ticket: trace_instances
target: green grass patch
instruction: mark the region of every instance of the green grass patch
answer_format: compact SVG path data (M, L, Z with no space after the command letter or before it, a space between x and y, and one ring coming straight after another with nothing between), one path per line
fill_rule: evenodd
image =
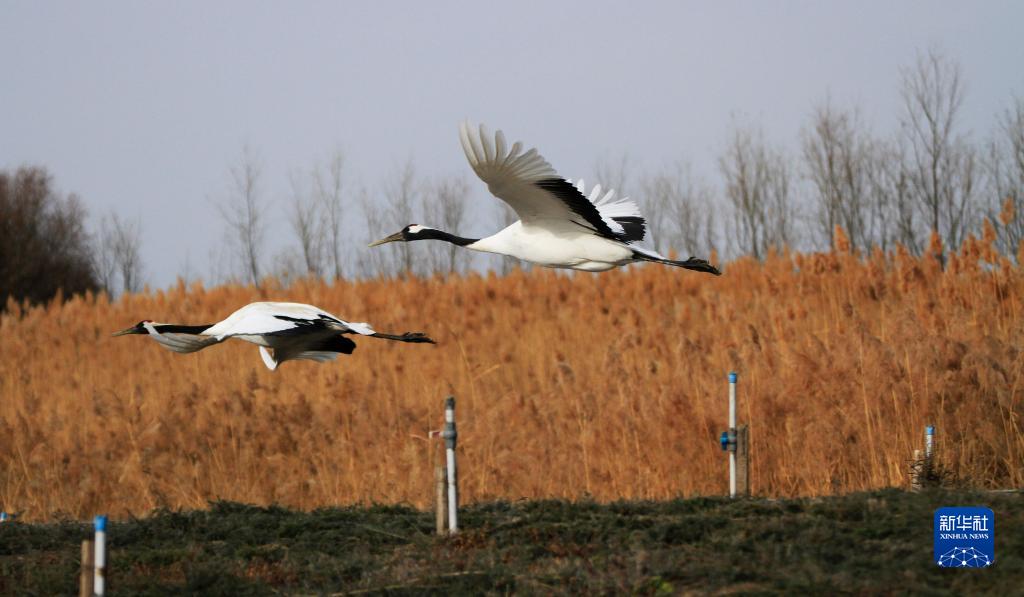
M329 508L308 513L219 502L202 511L157 513L142 520L112 521L109 525L111 594L165 595L199 593L206 595L316 594L374 592L413 593L628 593L655 595L689 592L1011 594L1019 590L1024 576L1024 498L1021 494L935 490L915 494L892 490L828 498L783 500L700 498L661 502L577 503L554 501L478 504L461 510L462 534L448 539L433 536L433 514L399 506ZM68 521L48 524L6 523L0 526L0 594L50 595L76 593L81 540L89 536L90 526ZM996 513L996 564L987 570L942 570L932 560L932 514L937 507L955 505L985 505Z

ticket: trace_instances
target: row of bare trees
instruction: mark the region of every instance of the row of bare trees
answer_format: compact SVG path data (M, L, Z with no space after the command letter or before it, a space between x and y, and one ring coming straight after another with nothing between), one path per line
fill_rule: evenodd
M293 171L289 176L289 194L280 201L270 201L262 183L264 168L258 156L246 147L236 163L229 168L230 180L225 192L216 201L225 226L225 237L235 264L233 277L257 285L266 272L286 282L301 277L395 277L409 273L418 275L462 273L470 267L472 256L454 246L442 243L395 244L377 251L362 250L370 241L414 223L422 223L458 233L470 224L473 214L468 200L469 184L465 178L452 176L428 180L420 178L411 159L401 164L394 174L370 192L354 183L347 170L344 153L337 149L325 160L306 171ZM276 216L283 216L295 244L267 260L264 243L268 221Z
M998 125L988 143L976 144L963 129L961 111L966 93L960 66L936 51L921 54L914 65L901 71L902 112L899 129L890 135L877 135L866 124L856 108L842 109L828 99L817 108L799 135L799 151L792 157L766 140L759 126L735 125L718 160L721 187L715 190L683 164L642 178L639 199L648 217L656 248L692 254L713 248L726 257L747 254L762 258L768 250L788 247L800 250L821 250L833 245L836 227L844 228L852 249L864 252L876 247L891 251L898 243L917 253L923 250L932 231L937 232L946 248L957 248L968 235L979 231L983 218L988 218L996 229L999 246L1006 254L1015 256L1024 234L1024 99L1018 98L998 119Z
M989 216L998 230L1002 249L1008 253L1016 253L1022 222L1017 216L1024 182L1024 105L1019 98L1003 116L987 150L974 143L963 130L960 114L966 90L960 66L936 51L920 55L914 66L901 70L903 108L899 130L888 136L875 136L855 109L842 110L828 100L814 112L810 124L801 132L798 174L802 187L785 182L794 179L777 155L763 151L761 139L737 136L720 163L739 230L735 237L739 252L760 256L766 245L794 244L794 229L806 228L810 245L801 248L831 247L836 226L843 227L854 250L866 251L875 246L888 250L900 243L916 253L923 249L932 230L938 233L946 248L957 248L969 233L977 231L983 217ZM794 209L809 216L793 224ZM747 168L751 162L766 164L764 168ZM755 235L762 220L764 235ZM759 185L761 173L769 173ZM759 159L764 152L773 157Z
M999 249L1014 258L1024 238L1024 98L1016 98L997 119L989 138L978 142L964 128L961 112L967 93L960 65L932 50L901 71L901 112L897 130L882 135L873 131L856 107L844 107L828 98L818 106L800 132L795 153L771 142L756 124L734 124L717 159L718 183L707 181L685 159L652 172L634 173L628 155L595 164L596 182L635 198L648 218L648 242L661 252L705 256L717 251L720 260L746 254L762 259L772 249L820 250L833 246L836 227L843 228L853 251L891 250L898 244L920 253L934 230L948 249L954 249L987 218L995 228ZM234 259L233 278L256 284L268 273L286 281L303 276L331 278L447 274L490 268L507 273L513 260L478 256L443 242L400 243L372 251L363 250L366 243L416 222L466 236L490 233L514 221L514 213L464 176L422 177L409 158L371 192L355 182L339 149L308 170L291 173L288 194L274 198L265 187L263 162L248 146L229 171L227 188L215 198L225 227L225 243ZM140 291L143 283L140 224L112 213L102 217L92 236L84 228L85 212L75 195L60 196L45 169L26 167L0 177L0 298L46 300L62 287L67 293L100 288L112 293ZM266 246L268 224L286 221L294 243L272 256Z

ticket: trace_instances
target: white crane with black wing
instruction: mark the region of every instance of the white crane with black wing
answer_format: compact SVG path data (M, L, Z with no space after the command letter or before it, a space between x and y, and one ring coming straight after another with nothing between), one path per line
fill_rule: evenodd
M397 335L376 332L369 324L348 322L312 305L282 302L255 302L241 308L217 324L193 325L164 324L146 320L113 335L146 334L167 349L181 353L191 353L232 338L257 344L263 361L269 369L274 370L284 361L302 359L323 362L335 359L340 354L351 354L357 345L347 335L353 334L411 343L435 343L423 333L413 332Z
M479 239L462 237L426 226L413 224L392 235L371 243L371 247L391 242L409 242L419 240L441 240L473 250L510 256L548 267L598 272L635 262L655 262L718 275L720 271L703 259L672 260L637 244L645 236L646 222L635 202L625 198L616 200L614 191L603 192L598 184L587 197L581 180L579 187L561 177L534 148L523 153L520 141L509 147L502 132L498 130L493 139L482 124L477 132L464 122L459 129L462 146L471 166L493 195L507 203L521 219L491 236Z

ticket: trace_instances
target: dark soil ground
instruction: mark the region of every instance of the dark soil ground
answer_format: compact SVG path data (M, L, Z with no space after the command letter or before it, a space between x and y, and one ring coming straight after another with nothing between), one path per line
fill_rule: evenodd
M477 504L461 510L462 533L449 539L433 536L433 514L399 506L331 508L308 513L219 502L202 512L159 512L147 518L109 523L111 595L361 594L366 593L413 594L536 594L569 593L601 594L756 593L829 594L1021 594L1024 590L1024 494L934 490L918 493L889 490L830 498L785 500L698 498L662 502L578 503L551 501ZM0 524L0 595L51 595L76 593L81 541L92 531L79 521L32 525L16 521ZM940 506L986 505L995 511L996 561L990 569L940 570L932 559L933 513Z

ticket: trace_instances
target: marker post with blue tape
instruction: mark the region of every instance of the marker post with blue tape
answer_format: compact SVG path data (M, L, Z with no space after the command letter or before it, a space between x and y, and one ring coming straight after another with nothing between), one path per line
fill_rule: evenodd
M739 494L750 496L749 449L749 429L747 425L739 426L737 422L737 389L738 375L735 371L728 374L729 384L729 429L721 433L720 439L721 449L729 453L729 495L734 498Z
M932 424L925 427L925 444L923 453L920 449L915 449L913 453L913 458L910 468L910 483L912 491L919 491L928 484L934 481L934 440L935 428Z
M94 518L94 527L95 531L94 540L94 579L93 591L95 595L100 596L105 594L106 549L106 531L107 517L104 515L99 515Z
M737 402L736 394L738 377L737 372L730 372L728 377L729 381L729 429L728 431L730 439L729 461L730 469L730 497L735 498L737 491L737 480L736 476L737 470L736 454Z

